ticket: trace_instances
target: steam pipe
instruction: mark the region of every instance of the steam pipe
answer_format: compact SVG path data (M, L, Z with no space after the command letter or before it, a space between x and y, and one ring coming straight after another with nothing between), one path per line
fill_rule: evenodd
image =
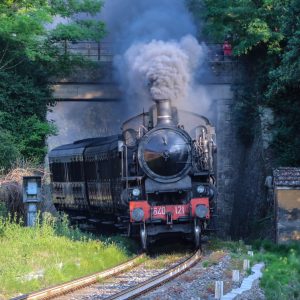
M171 101L168 99L154 99L155 103L156 101L157 115L157 125L174 125L172 117L172 112Z

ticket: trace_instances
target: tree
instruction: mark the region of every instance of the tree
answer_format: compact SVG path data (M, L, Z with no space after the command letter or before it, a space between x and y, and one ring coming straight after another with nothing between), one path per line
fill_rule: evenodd
M93 17L101 10L102 0L2 0L0 4L0 131L1 142L3 142L4 151L0 151L0 166L9 167L9 163L16 157L20 155L26 158L34 159L41 162L46 152L45 145L45 139L48 135L56 133L53 124L47 122L46 118L47 110L54 102L49 84L52 77L67 73L80 64L84 63L83 57L71 55L64 52L61 43L66 41L93 40L99 41L103 36L105 32L103 23ZM13 149L10 157L6 149ZM80 17L84 13L84 18Z
M234 44L234 54L239 55L246 54L254 48L262 44L266 45L269 52L275 52L280 50L279 44L283 38L282 33L278 30L280 21L279 16L283 14L285 9L284 6L287 1L283 0L267 0L263 1L243 0L231 0L227 1L217 0L204 0L204 7L196 12L196 17L204 19L204 23L203 34L213 42L217 42L221 43L229 36ZM189 5L193 8L201 0L191 0Z
M6 169L10 167L10 166L19 156L20 155L18 149L17 149L15 144L14 137L7 131L0 129L0 164L1 168Z
M299 118L300 108L299 96L300 92L300 2L296 0L231 0L227 1L219 0L189 0L189 5L196 18L201 18L203 26L200 30L207 40L214 42L222 42L229 36L233 45L234 55L239 56L248 64L249 76L249 85L246 89L247 95L244 102L239 104L245 112L254 112L261 105L270 107L274 110L276 118L273 128L274 137L273 146L276 158L276 164L285 165L300 165L300 133L298 129L300 124ZM198 9L201 1L202 8ZM248 120L246 114L244 120Z
M93 18L100 10L102 5L102 0L2 0L0 7L0 36L1 40L0 67L0 71L14 69L17 65L22 64L25 60L36 61L47 66L47 72L52 71L56 74L59 69L64 69L66 59L72 60L72 56L62 55L60 42L65 41L94 40L98 41L104 36L104 23ZM85 13L85 19L79 17L80 13Z

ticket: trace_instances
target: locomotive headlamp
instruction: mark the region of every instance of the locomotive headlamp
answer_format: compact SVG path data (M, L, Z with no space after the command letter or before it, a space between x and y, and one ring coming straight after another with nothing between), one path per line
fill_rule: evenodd
M140 208L136 208L133 210L131 215L133 220L139 222L143 220L144 216L144 211Z
M208 208L204 205L198 205L196 208L195 213L197 217L201 218L205 218L205 216L206 216L208 212Z
M201 194L205 192L205 187L203 185L199 185L198 187L197 185L197 191L200 195Z
M133 196L138 197L140 194L141 193L139 188L134 188L132 191Z

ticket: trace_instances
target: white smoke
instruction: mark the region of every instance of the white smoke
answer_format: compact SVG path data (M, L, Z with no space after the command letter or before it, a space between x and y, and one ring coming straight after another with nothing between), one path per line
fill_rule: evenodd
M186 35L178 41L169 41L153 40L148 43L136 43L129 48L125 53L123 57L123 65L119 64L121 67L120 72L123 76L127 92L131 93L141 99L150 93L151 98L156 99L169 99L177 103L181 101L186 101L189 97L189 92L193 83L193 75L195 70L200 66L204 59L205 55L205 46L199 44L195 38L190 35Z

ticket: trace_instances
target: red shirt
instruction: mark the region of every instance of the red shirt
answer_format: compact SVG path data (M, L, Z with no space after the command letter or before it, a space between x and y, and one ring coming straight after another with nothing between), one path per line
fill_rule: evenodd
M226 41L223 45L223 48L224 56L231 56L232 54L232 48L231 44L230 44L227 42Z

